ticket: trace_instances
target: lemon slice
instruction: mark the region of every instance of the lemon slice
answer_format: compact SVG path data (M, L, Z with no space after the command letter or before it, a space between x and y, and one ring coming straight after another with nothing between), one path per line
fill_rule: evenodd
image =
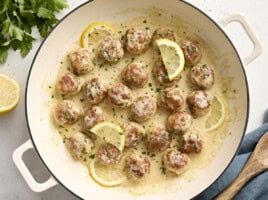
M105 121L97 124L92 128L89 130L93 133L104 140L105 141L112 144L116 147L121 151L124 149L125 145L125 135L123 131L119 125L109 122Z
M206 118L205 127L206 131L211 131L216 129L222 125L226 117L226 104L222 96L218 94L217 93L214 97L214 98L211 105L210 112L207 119Z
M14 109L16 106L19 100L20 93L20 89L18 83L14 80L3 74L0 74L0 114L3 114L8 112Z
M80 38L80 43L83 48L88 48L89 45L95 44L99 42L102 38L108 35L115 33L115 29L109 24L105 22L97 21L99 22L94 22L88 25L84 30Z
M174 80L177 76L179 76L182 71L183 71L185 62L183 52L179 45L175 42L168 39L159 39L155 41L160 51L163 62L167 71L168 76L170 81Z
M100 164L95 160L93 160L89 165L90 174L95 181L100 184L104 186L110 186L108 187L120 185L122 183L126 180L126 177L124 173L121 165L105 166Z

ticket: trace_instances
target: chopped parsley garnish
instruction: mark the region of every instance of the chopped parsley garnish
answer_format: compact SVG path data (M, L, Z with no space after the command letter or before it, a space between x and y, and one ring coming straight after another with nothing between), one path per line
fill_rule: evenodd
M86 148L84 146L82 149L82 153L84 154L88 153L86 151Z
M161 88L156 88L156 92L158 92L158 94L161 90Z
M65 94L61 94L61 96L63 100L66 99L66 95Z
M151 158L156 156L153 152L150 156Z
M68 139L65 134L63 137L63 143L66 143L66 140Z
M164 162L162 160L162 164L160 168L160 169L163 175L164 174L165 176L166 172L166 169L164 165Z

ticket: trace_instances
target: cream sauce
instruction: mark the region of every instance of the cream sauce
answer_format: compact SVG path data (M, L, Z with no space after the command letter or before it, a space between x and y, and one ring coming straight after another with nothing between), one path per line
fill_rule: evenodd
M188 171L178 177L171 173L163 174L161 169L162 165L161 159L163 153L149 153L146 149L145 145L141 144L135 149L124 150L124 157L129 153L134 151L142 155L148 155L151 162L151 173L145 180L138 182L127 181L122 184L122 188L127 189L132 195L139 195L150 192L157 192L175 189L174 184L174 180L187 181L194 179L196 173L210 163L213 159L217 151L220 147L222 141L228 133L227 121L217 130L210 132L204 132L204 126L207 115L194 119L190 132L196 132L202 137L204 144L201 153L194 155L190 155L191 162ZM146 16L138 17L118 24L114 24L120 38L124 39L124 34L129 27L146 27L152 34L155 29L159 27L167 27L175 31L177 35L177 43L182 39L189 39L196 42L202 51L202 58L199 64L206 64L214 69L215 73L215 84L208 92L211 100L216 92L221 93L225 96L222 92L224 89L224 81L220 76L215 65L214 56L209 46L203 39L199 37L193 32L189 32L189 25L185 24L177 17L164 12L153 11ZM155 81L152 75L152 70L154 62L159 58L158 52L151 47L144 53L137 56L131 55L125 51L124 57L116 64L111 65L105 64L96 59L96 55L94 57L95 67L93 71L85 75L80 76L83 82L94 77L99 77L110 85L122 82L121 72L130 62L138 62L142 63L149 74L149 79L147 84L142 88L132 88L134 98L143 95L148 95L157 98L159 89L164 88ZM122 125L129 121L129 109L125 109L112 107L110 103L104 100L100 105L108 115L108 121ZM147 131L156 126L165 126L168 113L158 108L155 116L151 119L145 122L140 124L145 127ZM176 86L181 87L184 100L190 92L194 90L189 78L190 67L186 67L181 75L180 79L176 82ZM58 129L63 138L63 141L75 132L81 130L81 122L77 122L74 126L68 127L59 127ZM72 97L67 98L73 100L84 110L91 106L86 103L81 92ZM66 56L62 63L58 76L59 77L66 72L70 70L70 63ZM174 138L171 147L177 149L180 143L178 135L173 135ZM55 89L54 94L54 102L62 100L62 96ZM70 51L79 47L78 42L70 48ZM188 110L186 102L181 110ZM91 51L96 54L96 47L92 47ZM178 189L178 183L175 188ZM85 164L90 161L88 159Z

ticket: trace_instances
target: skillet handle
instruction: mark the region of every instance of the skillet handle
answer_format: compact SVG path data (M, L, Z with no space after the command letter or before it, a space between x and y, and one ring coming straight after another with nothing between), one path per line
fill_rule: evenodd
M234 14L229 16L228 16L220 21L220 24L224 27L233 22L237 22L241 24L242 26L242 27L250 39L253 44L253 49L249 55L244 58L244 61L246 65L248 64L261 54L262 50L261 44L258 38L247 20L243 15L239 14Z
M13 156L13 161L23 177L30 188L32 190L35 192L42 192L58 184L56 180L51 176L48 180L42 183L38 183L34 178L29 170L25 164L22 158L23 154L27 151L31 149L33 149L33 145L30 139L16 149L15 150L13 153L12 158Z

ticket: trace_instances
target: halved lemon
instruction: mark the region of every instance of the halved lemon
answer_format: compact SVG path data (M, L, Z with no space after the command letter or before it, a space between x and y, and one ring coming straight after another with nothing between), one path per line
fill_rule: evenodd
M83 48L86 48L90 45L96 44L97 43L103 38L108 35L114 34L115 33L115 29L109 24L105 22L99 21L89 24L85 29L84 29L80 38L80 43Z
M105 141L112 144L116 147L121 151L124 149L125 145L125 135L123 131L119 125L107 121L96 124L92 129L91 127L90 131Z
M16 106L19 100L20 92L20 88L17 82L13 79L3 74L0 74L0 114L3 114L8 112L14 109Z
M101 164L100 164L95 160L93 160L89 165L90 174L95 181L100 184L104 186L108 186L108 187L120 185L122 183L126 180L126 177L123 171L122 166L122 165L105 166Z
M173 80L180 75L181 72L183 71L185 62L183 52L179 45L175 42L168 39L159 39L155 41L159 49L161 54L162 60L167 71L168 76L170 81Z
M226 104L223 97L219 94L216 94L213 99L212 103L211 104L210 112L207 119L206 118L205 127L206 131L211 131L216 129L220 127L223 123L226 117L227 113L227 109Z

